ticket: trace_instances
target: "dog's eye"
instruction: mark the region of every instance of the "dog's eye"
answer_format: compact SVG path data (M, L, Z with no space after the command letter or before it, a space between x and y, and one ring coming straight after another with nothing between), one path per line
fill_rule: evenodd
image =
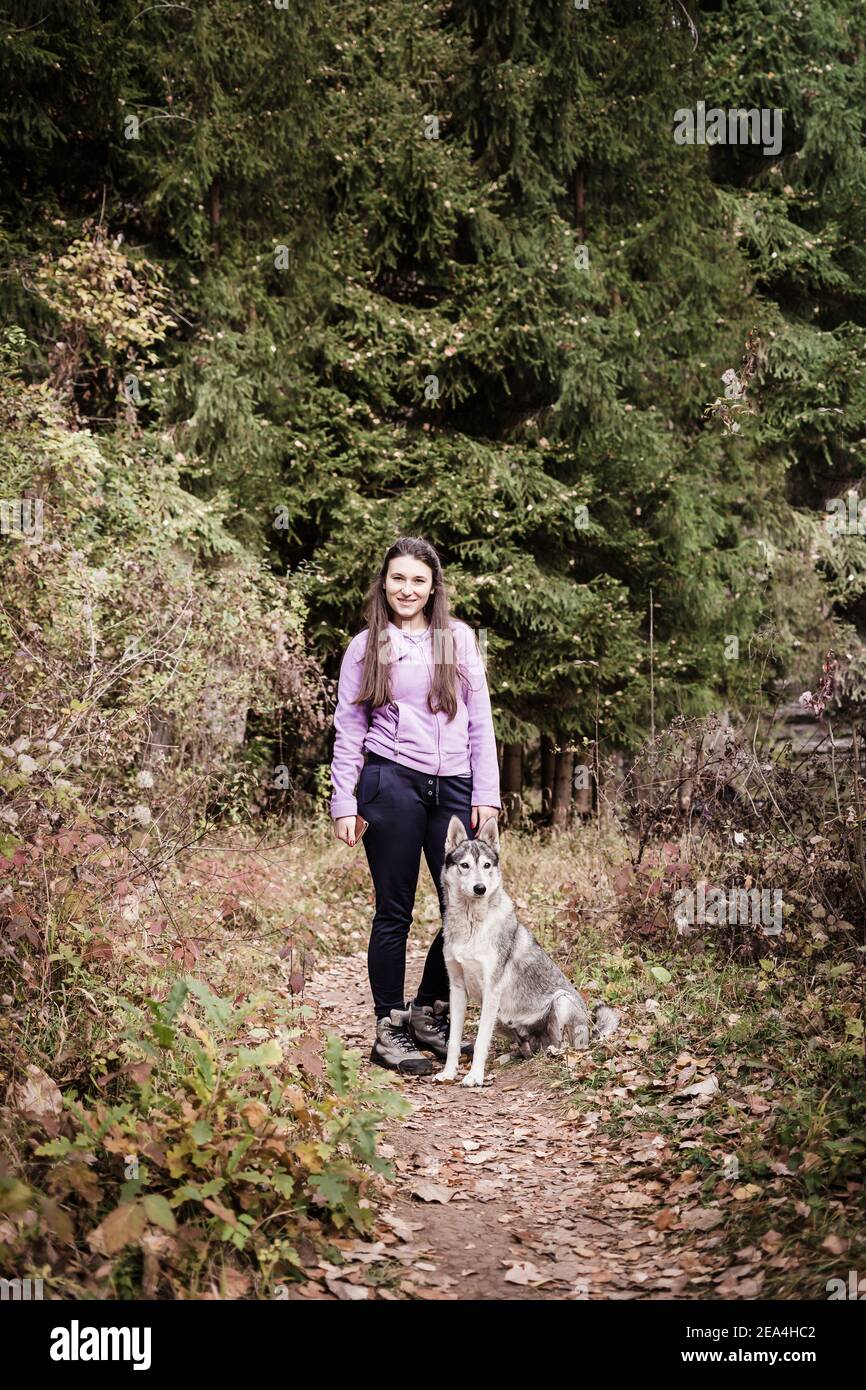
M484 862L483 866L485 869L489 869L492 865L488 862Z
M463 861L459 866L460 868L465 869L469 867L469 865L468 861Z

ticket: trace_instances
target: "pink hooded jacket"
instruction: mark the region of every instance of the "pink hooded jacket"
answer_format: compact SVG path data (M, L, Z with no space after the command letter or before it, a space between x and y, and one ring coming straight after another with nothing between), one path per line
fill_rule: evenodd
M340 667L337 705L334 717L335 739L331 770L333 790L330 806L332 819L357 814L355 790L366 749L414 769L443 776L472 774L472 805L500 806L499 773L489 694L484 666L472 629L459 620L452 620L454 656L458 666L457 711L451 722L444 710L431 713L427 705L433 666L433 633L430 627L419 642L413 642L392 622L387 629L396 658L390 665L392 702L374 708L352 703L360 690L368 630L361 631L349 642ZM449 659L447 651L439 659Z

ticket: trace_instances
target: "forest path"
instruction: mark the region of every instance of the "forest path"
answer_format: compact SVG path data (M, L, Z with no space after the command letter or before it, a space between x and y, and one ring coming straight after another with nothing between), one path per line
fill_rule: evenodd
M706 1250L670 1250L670 1220L654 1221L664 1205L652 1177L662 1159L660 1136L638 1128L613 1140L599 1132L597 1113L577 1115L556 1090L557 1064L543 1056L500 1064L491 1054L484 1089L434 1085L433 1075L415 1078L386 1073L414 1107L411 1116L384 1125L378 1150L394 1162L395 1180L377 1177L379 1217L372 1242L340 1240L348 1266L317 1269L297 1292L302 1297L457 1299L650 1299L713 1297L707 1286L721 1263ZM347 1046L360 1048L366 1070L374 1032L365 950L322 961L308 985L308 999L320 1007L323 1032L337 1032ZM407 991L420 979L426 950L411 942L407 958ZM478 1010L469 1010L466 1035L474 1038ZM383 1262L394 1262L390 1282L383 1280Z

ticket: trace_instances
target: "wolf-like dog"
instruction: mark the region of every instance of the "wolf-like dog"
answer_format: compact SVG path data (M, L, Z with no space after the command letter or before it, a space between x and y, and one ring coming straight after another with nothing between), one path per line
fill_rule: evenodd
M499 863L499 836L496 816L488 819L472 841L460 820L453 815L447 831L441 883L444 892L443 949L450 982L450 1031L445 1065L433 1080L456 1081L467 999L481 1003L481 1016L470 1069L461 1082L465 1086L483 1085L486 1060L495 1027L515 1044L521 1054L528 1057L542 1048L588 1048L590 1040L608 1036L618 1028L619 1016L612 1008L600 1004L590 1016L585 1000L516 917L513 903L503 888Z

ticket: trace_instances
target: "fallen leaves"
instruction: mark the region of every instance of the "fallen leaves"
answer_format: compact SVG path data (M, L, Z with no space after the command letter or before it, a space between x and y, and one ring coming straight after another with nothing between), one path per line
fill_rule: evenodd
M331 1279L326 1281L327 1288L335 1296L344 1301L359 1301L369 1299L370 1289L365 1285L349 1283L338 1279Z
M695 1230L706 1231L716 1228L724 1219L724 1212L718 1208L691 1207L686 1209L680 1213L680 1225L688 1230Z
M761 1187L755 1184L746 1184L734 1187L732 1193L734 1200L739 1201L748 1201L760 1196L762 1191Z
M695 1097L705 1104L720 1090L717 1075L713 1074L700 1081L684 1087L679 1093L683 1097Z
M391 1290L384 1288L381 1263L369 1296L396 1298L761 1298L770 1270L796 1269L800 1254L786 1218L794 1195L791 1182L818 1159L798 1152L784 1163L765 1136L777 1112L777 1075L766 1059L710 1046L710 1036L694 1031L695 1048L659 1058L658 1040L624 1034L605 1060L582 1053L569 1075L569 1058L520 1064L485 1097L438 1091L434 1098L418 1086L410 1122L386 1132L394 1168L388 1195L404 1205L382 1216L384 1257L396 1272ZM753 1242L736 1249L728 1233L744 1230ZM722 1013L718 1027L734 1027L739 1016ZM347 1283L347 1275L332 1267L327 1279ZM592 1092L584 1089L583 1076L592 1077ZM841 1253L832 1241L826 1254ZM803 1203L802 1220L812 1219Z
M835 1233L830 1233L821 1243L821 1247L830 1253L836 1255L842 1255L848 1252L849 1245L849 1241Z
M9 1087L8 1098L10 1106L31 1123L40 1125L49 1136L56 1137L59 1132L59 1124L63 1108L62 1095L56 1083L36 1064L31 1063L26 1066L25 1078Z
M423 1222L407 1222L392 1212L384 1212L380 1219L403 1241L408 1242L412 1240L414 1231L423 1230Z
M147 1225L147 1216L143 1205L137 1202L129 1202L121 1204L105 1217L103 1221L91 1231L88 1237L88 1244L95 1253L110 1255L116 1254L127 1245L137 1242L144 1232Z
M654 1199L649 1195L639 1190L632 1190L620 1193L611 1193L611 1200L612 1204L622 1209L631 1210L654 1205Z
M550 1282L548 1278L542 1274L532 1262L528 1261L511 1263L505 1275L505 1281L523 1286L538 1287L543 1284Z
M439 1203L448 1203L454 1195L454 1190L427 1180L418 1180L409 1188L411 1195L424 1202Z

